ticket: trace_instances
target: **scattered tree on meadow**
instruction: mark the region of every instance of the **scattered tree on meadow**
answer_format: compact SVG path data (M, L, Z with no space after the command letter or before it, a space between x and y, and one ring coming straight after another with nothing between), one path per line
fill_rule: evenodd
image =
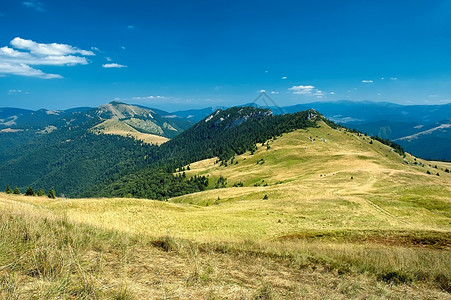
M227 185L227 178L226 178L221 175L218 179L216 183L215 188L225 188Z
M48 196L48 198L55 199L56 198L56 194L54 190L52 189L50 189Z
M17 186L14 188L13 194L20 195L21 193Z
M13 191L9 185L7 185L5 192L7 194L12 194L13 192Z
M44 196L45 195L45 191L43 189L39 189L36 194L38 195L36 196Z
M28 196L34 196L36 195L34 191L30 185L26 191L25 195Z

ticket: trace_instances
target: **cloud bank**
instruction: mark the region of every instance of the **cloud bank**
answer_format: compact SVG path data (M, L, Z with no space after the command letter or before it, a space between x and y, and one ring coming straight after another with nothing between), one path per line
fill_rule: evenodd
M44 44L16 37L10 43L11 47L5 46L0 48L0 74L8 74L21 76L34 77L45 79L63 78L58 74L48 74L38 69L31 67L36 65L51 66L63 66L86 65L89 61L84 57L96 55L91 51L83 50L69 45L56 43Z

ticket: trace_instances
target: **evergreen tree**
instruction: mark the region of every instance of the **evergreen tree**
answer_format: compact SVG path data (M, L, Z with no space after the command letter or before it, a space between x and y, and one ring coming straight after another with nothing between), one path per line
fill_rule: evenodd
M34 191L31 186L29 186L25 194L27 196L34 196L36 195Z
M45 195L45 191L43 189L39 189L37 192L37 196L44 196Z
M13 194L20 195L21 193L17 186L16 186L13 192Z
M7 185L5 192L7 194L12 194L13 192L13 191L9 185Z
M48 198L55 199L56 198L56 194L54 190L52 189L49 191Z

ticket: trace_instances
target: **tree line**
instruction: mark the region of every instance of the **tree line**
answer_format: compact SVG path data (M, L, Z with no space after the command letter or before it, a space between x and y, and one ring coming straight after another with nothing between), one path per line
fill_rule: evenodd
M31 186L29 186L24 194L26 196L42 196L46 195L46 194L43 188L39 189L35 192ZM13 189L9 186L11 185L7 185L5 191L6 194L13 194L20 195L22 194L18 187L17 186ZM55 199L56 199L56 193L54 189L50 189L48 195L47 193L48 198Z

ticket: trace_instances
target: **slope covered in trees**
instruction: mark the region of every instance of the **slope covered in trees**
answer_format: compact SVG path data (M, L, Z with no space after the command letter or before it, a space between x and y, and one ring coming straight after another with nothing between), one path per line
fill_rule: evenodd
M263 143L272 138L293 130L315 126L315 118L320 117L318 113L310 110L296 113L276 116L268 109L259 109L251 107L236 107L225 110L219 110L199 122L191 128L163 145L150 149L148 154L149 164L146 169L127 175L119 179L109 178L102 184L94 187L82 196L118 196L149 197L154 194L161 198L168 198L204 189L205 178L199 178L187 186L178 186L176 190L172 188L161 188L161 184L171 185L170 180L159 184L160 178L171 178L166 175L173 173L177 169L194 162L208 158L217 157L224 163L234 156L249 151L254 152L256 143ZM174 179L174 185L179 183Z

